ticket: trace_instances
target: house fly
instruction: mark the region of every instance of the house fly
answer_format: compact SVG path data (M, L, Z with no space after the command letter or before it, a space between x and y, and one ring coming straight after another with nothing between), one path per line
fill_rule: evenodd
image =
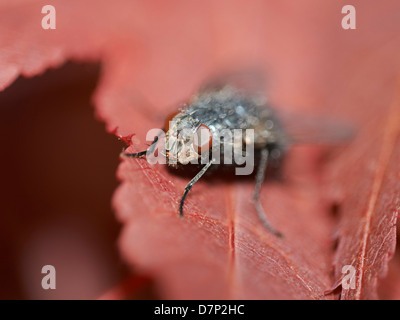
M218 77L204 87L185 105L167 117L162 134L165 130L165 153L168 165L175 167L201 160L204 166L185 187L179 206L179 215L183 218L183 210L186 197L194 185L206 172L211 166L219 164L216 155L223 157L226 150L227 139L220 139L220 132L233 129L246 130L239 144L234 140L229 140L233 148L233 153L247 154L246 148L250 145L259 153L260 157L255 176L255 184L252 200L257 214L264 227L276 236L281 237L282 233L275 229L268 220L260 201L260 193L269 161L274 158L279 160L292 143L337 143L348 139L352 132L347 126L324 119L311 119L294 115L284 115L279 113L271 107L262 92L260 84L264 82L261 75L256 73L239 72ZM154 140L147 150L136 153L121 153L125 157L143 157L153 153L156 145L160 139L161 133ZM247 135L248 130L252 131L252 135ZM238 165L234 160L230 165Z

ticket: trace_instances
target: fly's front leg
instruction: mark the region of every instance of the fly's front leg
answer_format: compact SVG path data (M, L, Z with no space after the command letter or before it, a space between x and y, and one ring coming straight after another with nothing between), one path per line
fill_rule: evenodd
M121 155L123 157L131 157L138 158L154 152L156 146L159 139L163 132L162 130L154 139L148 149L137 153L126 153L122 152Z
M180 202L179 209L179 216L182 217L183 217L183 208L186 197L188 193L196 182L200 179L209 168L215 161L215 159L213 159L205 165L197 175L189 182L185 188L183 195Z

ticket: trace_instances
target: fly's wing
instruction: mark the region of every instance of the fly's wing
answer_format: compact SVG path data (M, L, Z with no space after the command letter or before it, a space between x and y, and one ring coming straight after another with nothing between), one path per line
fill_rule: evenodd
M344 144L354 138L356 131L354 126L343 120L331 117L329 115L323 116L300 114L279 111L277 115L283 130L287 142L291 144L327 144L331 145L340 144Z
M285 143L294 144L342 144L352 139L355 134L354 127L347 123L341 120L332 118L328 115L324 116L319 116L291 113L284 111L278 111L272 108L274 117L281 127ZM249 96L259 104L268 106L268 102L265 98L266 88L266 78L262 68L256 67L246 67L229 72L221 73L213 77L201 88L200 93L204 93L221 89L228 85L236 88L239 92Z

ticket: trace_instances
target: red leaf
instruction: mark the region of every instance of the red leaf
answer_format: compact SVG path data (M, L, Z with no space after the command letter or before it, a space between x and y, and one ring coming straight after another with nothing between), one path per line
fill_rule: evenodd
M350 265L355 268L355 277L356 281L354 290L342 289L342 299L377 299L377 279L386 276L389 261L393 256L396 245L396 223L400 205L400 185L399 181L400 175L399 165L400 161L400 82L394 87L395 79L380 84L379 92L387 93L389 98L376 102L380 104L373 107L380 111L374 113L374 118L368 121L369 113L367 109L363 121L365 125L360 132L352 150L348 150L344 160L332 168L334 179L342 182L344 186L344 193L340 201L342 210L338 236L339 240L339 246L335 258L336 287L341 284L343 266ZM394 94L390 93L394 88ZM352 194L356 189L356 195Z
M374 0L356 4L358 29L346 31L340 28L342 4L316 1L267 3L263 1L244 2L240 1L170 1L166 2L100 1L52 1L57 11L57 29L44 31L40 26L43 1L2 3L0 10L3 18L0 24L0 88L6 88L19 74L31 76L71 59L102 60L104 72L94 98L98 116L106 122L107 130L123 137L134 133L134 150L144 149L146 130L161 126L165 117L181 101L189 97L209 75L224 69L250 63L268 68L271 82L270 99L277 105L347 117L359 124L360 133L348 147L333 151L333 159L324 162L322 150L316 147L299 147L290 154L286 168L287 183L265 183L262 193L263 204L274 225L286 235L285 239L279 239L266 232L259 222L250 201L253 185L252 181L200 181L190 194L185 209L187 214L184 220L177 219L177 205L187 180L172 174L161 166L150 166L142 160L123 161L117 173L122 182L115 195L114 204L118 218L125 224L120 243L122 255L131 266L153 273L163 298L269 298L314 299L333 298L322 293L332 286L331 265L334 256L332 236L336 224L329 211L334 200L340 207L339 246L335 256L335 281L340 284L342 265L351 264L357 269L357 289L342 292L342 298L376 298L376 278L383 275L394 249L395 221L399 195L399 156L398 119L399 99L392 98L398 65L398 5L395 0L378 4Z

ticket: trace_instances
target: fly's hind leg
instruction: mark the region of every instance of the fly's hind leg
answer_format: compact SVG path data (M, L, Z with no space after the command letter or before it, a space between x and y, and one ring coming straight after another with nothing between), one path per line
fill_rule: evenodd
M273 227L268 220L265 213L260 200L260 193L263 181L264 181L269 157L269 149L265 148L261 150L261 157L259 166L256 175L255 187L253 195L253 200L255 208L260 219L266 229L275 235L279 237L283 237L283 235Z

